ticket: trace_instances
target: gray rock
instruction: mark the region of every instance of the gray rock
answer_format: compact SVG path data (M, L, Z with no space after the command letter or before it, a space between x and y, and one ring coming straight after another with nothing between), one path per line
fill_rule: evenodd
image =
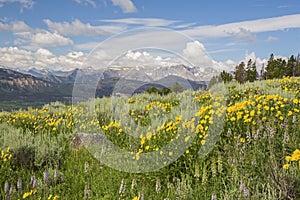
M107 140L106 136L100 134L92 133L79 133L75 135L70 144L71 147L77 149L81 147L91 146L96 145L104 145Z

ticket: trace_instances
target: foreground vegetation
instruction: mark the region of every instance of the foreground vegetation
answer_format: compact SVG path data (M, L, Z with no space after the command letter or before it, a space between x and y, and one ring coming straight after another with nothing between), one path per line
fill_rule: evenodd
M242 85L231 83L226 84L226 96L218 95L208 91L185 92L177 94L172 93L165 96L150 94L136 95L130 98L116 97L98 99L72 107L57 103L46 105L42 108L0 113L0 146L1 150L0 167L1 199L235 199L300 199L300 167L300 126L299 119L300 101L299 97L300 79L285 78L276 80L259 81ZM146 172L141 167L134 168L137 173L126 172L108 167L93 156L89 148L71 143L73 137L79 132L104 134L112 143L129 152L131 162L139 163L144 157L145 153L158 152L161 157L168 158L175 161L164 167L152 172ZM190 145L176 159L172 159L176 154L176 149L165 151L164 146L178 140ZM200 155L201 148L208 144L212 137L220 134L212 150ZM210 129L224 117L221 133L215 133Z

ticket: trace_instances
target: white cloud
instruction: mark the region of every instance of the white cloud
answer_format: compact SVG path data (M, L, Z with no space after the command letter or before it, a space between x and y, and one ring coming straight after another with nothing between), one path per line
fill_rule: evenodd
M9 25L5 24L0 22L0 30L3 31L10 31L10 29Z
M96 3L92 0L75 0L76 3L90 5L95 8L96 7Z
M75 48L79 50L90 51L97 47L100 43L96 42L90 42L86 43L76 44L75 45L74 44Z
M137 12L137 10L135 6L131 0L112 0L113 5L121 7L122 11L125 13L132 13Z
M13 23L12 24L11 31L14 33L18 33L29 32L31 29L29 26L22 21L17 21Z
M225 65L227 70L231 70L235 68L235 67L238 63L230 59L229 59L225 61L224 64Z
M37 55L39 56L50 57L54 56L53 53L48 50L43 48L39 48L36 52Z
M31 44L35 46L63 46L72 45L73 43L72 39L66 38L56 33L51 33L47 31L44 32L40 32L33 35L32 34L31 40Z
M277 41L278 39L278 38L273 36L269 36L266 40L268 42Z
M84 56L86 55L82 52L78 52L74 51L69 53L68 52L67 57L74 58L79 58Z
M14 40L14 45L20 45L24 44L28 42L29 41L22 38L18 38Z
M252 42L256 40L256 37L251 31L244 28L239 28L241 29L237 32L234 32L230 33L229 31L230 36L231 35L235 38L239 40L245 40L251 42Z
M69 36L104 36L111 35L111 34L119 32L125 29L125 27L123 26L93 26L88 23L85 24L81 22L81 21L77 19L70 23L66 22L53 22L49 19L45 19L44 22L48 27L51 31L56 32L62 35Z
M197 66L202 67L208 67L212 66L212 60L207 54L204 45L198 41L193 41L195 42L190 42L186 44L186 48L183 51L183 55L188 61Z
M33 7L34 1L32 0L0 0L0 7L3 7L5 4L10 3L19 3L21 6L21 13L23 10L23 8L29 9Z
M70 70L76 68L81 67L87 55L82 52L71 52L66 55L57 56L48 50L40 47L37 51L33 51L23 50L16 47L2 47L0 49L1 59L0 64L7 67L17 68L27 70L32 67L39 68L58 70Z
M15 21L10 24L5 24L0 22L0 31L11 32L15 34L27 32L31 31L31 29L25 22L21 21Z
M261 19L239 22L226 24L215 26L210 25L204 26L200 26L184 30L182 32L188 35L196 37L226 37L231 36L235 34L239 34L241 31L241 29L247 30L248 32L255 33L282 30L290 28L300 28L300 14L296 14L294 15L287 15L278 17Z
M120 66L127 67L125 66L136 67L153 67L170 66L180 64L179 60L168 57L162 58L164 57L153 55L155 54L147 51L128 51L125 55L120 57L120 58L115 60L112 64L114 66Z
M277 6L278 9L289 8L291 6L287 5L281 5Z
M183 64L188 66L192 65L198 67L202 70L211 68L218 71L232 69L235 62L230 60L224 63L215 61L207 55L204 45L198 41L186 43L185 48L181 50L181 54L177 54L176 52L167 52L163 57L161 52L158 53L152 50L130 50L124 54L114 58L112 57L105 57L107 63L115 67L129 67L127 66L136 67L134 66L143 67L156 67L160 66L164 67L167 66L171 66ZM103 62L95 60L91 62L91 66L98 66L96 65ZM97 58L100 56L93 56L90 58ZM103 50L101 56L104 53Z
M24 50L21 50L16 47L2 47L4 48L0 48L1 58L1 62L0 60L1 65L5 66L14 67L24 67L31 66L35 63L34 62L32 58L32 53Z
M204 45L197 41L187 43L185 48L181 49L182 55L172 54L174 52L169 52L163 55L154 51L148 50L130 50L117 57L112 56L111 54L103 50L94 51L93 56L91 56L80 51L73 51L63 55L57 56L47 49L45 48L39 48L36 50L25 50L15 47L6 47L0 48L1 59L0 64L4 66L19 68L25 70L31 67L58 70L70 70L75 68L79 68L91 66L96 69L99 65L106 64L103 66L134 67L136 66L141 67L159 67L172 66L182 64L188 65L192 63L204 70L213 67L213 69L218 71L231 69L229 68L236 63L230 60L224 63L213 60L206 54Z
M195 23L188 23L184 24L177 25L173 28L179 29L183 29L194 26L195 25L197 24Z
M29 44L35 47L50 46L62 46L71 45L74 43L71 39L64 37L61 35L57 33L51 33L51 32L39 29L33 29L26 24L25 22L21 21L12 21L14 22L4 24L0 22L0 31L6 32L10 32L17 36L19 36L14 40L14 44L17 45Z
M180 22L176 20L169 20L157 18L124 18L122 19L115 19L105 20L101 20L99 21L105 22L118 23L127 24L136 25L140 25L154 27L164 26L168 26L177 22Z

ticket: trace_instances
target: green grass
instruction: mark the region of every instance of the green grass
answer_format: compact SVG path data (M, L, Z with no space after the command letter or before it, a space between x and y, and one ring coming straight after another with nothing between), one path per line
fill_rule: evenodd
M129 173L113 169L96 159L84 147L72 148L70 142L73 136L82 129L75 125L73 132L66 131L62 128L57 135L49 129L35 134L29 129L8 125L5 117L0 126L0 146L3 150L9 145L11 149L12 157L9 161L0 160L0 198L5 199L9 196L13 199L22 199L23 194L33 189L31 179L34 174L37 182L35 194L26 198L37 199L54 199L53 196L58 195L60 199L133 199L137 197L145 199L213 199L214 195L218 199L300 199L300 169L298 165L293 165L286 171L282 166L286 163L285 157L291 154L295 149L300 148L300 130L299 113L294 113L297 120L292 124L285 115L288 127L281 126L276 117L271 114L265 122L258 121L256 126L240 122L236 123L227 120L222 131L219 139L211 151L204 157L198 157L192 146L189 153L185 154L169 165L156 171L144 173ZM105 105L113 105L110 98L96 99L96 111L102 114L97 117L105 124L111 120L110 107ZM264 90L271 92L267 82L257 82L252 85L238 85L239 94L244 97L237 99L231 98L230 102L239 102L246 101L249 96L247 92L242 93L248 87L259 87ZM166 97L144 94L133 98L148 100L149 98L158 99L162 102L173 101L181 97L172 94ZM79 118L86 127L80 126L85 132L94 132L98 130L88 124L90 119L81 114ZM58 104L51 104L49 113L63 113L68 108ZM130 105L137 111L142 111L147 103L138 101ZM122 106L114 112L119 114L115 119L122 118ZM12 194L5 190L5 181L12 187ZM22 179L22 189L17 189L17 181ZM127 99L114 99L126 105ZM144 124L149 123L149 119L145 117ZM117 136L116 132L107 132L111 134ZM44 177L49 171L49 179ZM142 123L132 120L134 124ZM124 148L131 148L124 144ZM48 198L51 194L53 198Z

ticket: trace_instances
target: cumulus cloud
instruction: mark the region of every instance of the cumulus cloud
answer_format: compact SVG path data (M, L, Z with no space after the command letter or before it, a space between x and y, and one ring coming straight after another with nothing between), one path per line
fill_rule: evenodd
M70 39L62 36L56 33L51 33L47 31L43 32L40 32L33 35L32 34L31 40L31 44L37 46L42 46L40 47L47 46L63 46L72 45L73 43L74 42Z
M93 26L88 23L85 24L81 22L81 21L77 19L70 23L66 22L53 22L49 19L45 19L44 22L48 27L51 31L67 36L104 36L111 35L111 34L119 32L125 29L125 27L123 26Z
M183 50L181 55L172 55L172 51L162 57L160 52L159 54L155 53L156 52L136 50L137 51L129 51L125 54L114 60L111 64L114 66L119 66L126 67L130 66L135 67L135 66L146 67L171 66L183 64L189 66L191 65L199 68L200 69L205 69L212 68L212 70L217 70L217 71L233 69L236 62L229 60L226 62L218 62L209 57L206 52L204 45L198 41L188 42Z
M28 32L32 30L25 22L21 21L15 21L9 24L5 24L0 22L0 31L11 32L15 34L21 33Z
M183 51L183 55L188 61L197 66L202 67L207 67L212 66L212 60L207 54L204 45L198 41L193 41L195 42L190 42L186 44L186 48Z
M87 55L82 52L70 52L66 55L57 56L55 55L47 49L43 48L39 48L38 50L34 51L23 50L19 48L15 47L2 47L0 49L1 59L0 64L7 67L18 68L23 70L27 70L32 67L39 68L43 68L57 70L70 70L76 68L81 67Z
M132 13L137 12L137 10L135 6L131 0L112 0L113 5L118 6L122 9L123 13Z
M230 59L226 60L224 63L223 61L225 68L224 66L224 70L228 71L233 70L238 63L237 62Z
M179 64L178 60L167 57L164 58L160 56L154 55L155 54L147 51L128 51L126 54L118 59L116 59L112 65L117 66L121 66L142 67L153 67L170 66L174 65Z
M167 54L163 54L150 50L130 50L118 57L114 57L106 51L100 50L93 53L93 56L80 51L75 51L69 52L65 55L56 55L47 49L42 47L38 48L35 50L26 50L15 47L6 47L0 48L1 59L0 64L4 66L18 68L25 70L32 67L39 68L59 70L68 70L76 68L80 68L90 66L96 67L100 65L105 64L104 66L121 67L160 67L173 66L183 64L190 66L191 62L197 67L204 72L204 69L214 68L212 70L222 71L220 70L228 70L236 62L229 60L226 62L218 62L212 59L206 54L204 45L197 41L187 43L185 48L182 51L182 56L172 55L172 51Z
M34 63L34 61L32 57L32 53L25 50L18 49L17 47L2 47L4 48L0 48L1 59L0 63L4 66L15 67L25 67L32 66Z
M82 52L78 52L74 51L69 53L68 52L67 57L74 58L80 58L85 56L86 55Z
M53 53L48 50L43 48L39 48L36 52L36 55L40 56L49 57L53 57L54 56Z

